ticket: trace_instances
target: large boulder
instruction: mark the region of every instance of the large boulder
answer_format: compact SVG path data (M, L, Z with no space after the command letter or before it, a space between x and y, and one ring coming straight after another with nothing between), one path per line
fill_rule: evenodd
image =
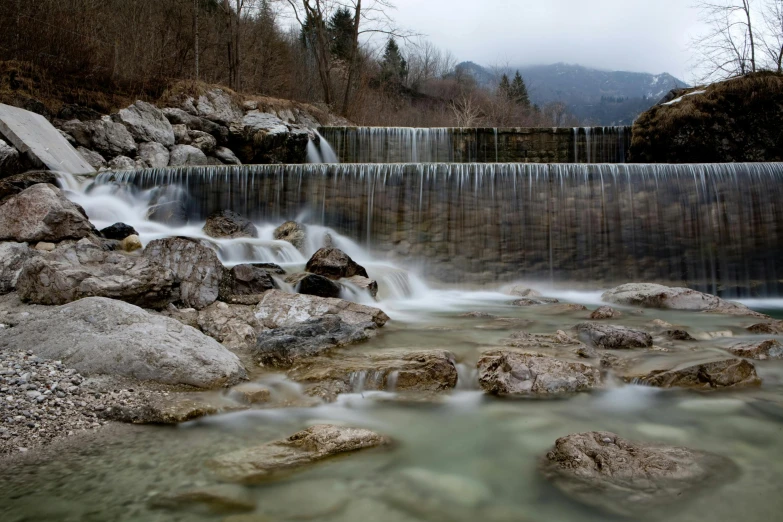
M295 221L287 221L275 229L273 233L273 238L277 240L287 241L300 251L304 252L306 244L306 231L304 227Z
M229 302L241 296L258 296L269 290L278 288L277 284L268 271L265 269L248 264L241 264L224 271L219 293L219 298L224 301Z
M683 387L701 389L714 389L731 387L754 386L759 385L761 381L756 372L754 365L746 360L733 357L727 357L704 362L683 363L672 367L658 368L641 375L628 375L624 377L627 381L645 385L665 388L676 387Z
M109 170L132 170L138 167L135 161L127 156L120 155L114 157L108 162L107 166Z
M208 164L208 159L204 153L199 149L190 145L176 145L171 148L169 166L199 166Z
M555 334L534 334L524 331L515 332L508 338L503 340L503 345L520 349L528 353L542 353L558 357L571 358L575 356L583 358L597 358L598 354L594 347L585 344L576 338L572 337L562 330L558 330ZM500 326L505 326L505 320Z
M288 125L273 114L252 110L245 114L241 119L229 124L230 140L230 147L244 163L303 163L306 158L308 144L310 140L310 130L304 127L293 125Z
M187 131L191 130L196 130L206 132L215 137L218 142L223 144L227 142L229 134L229 129L225 126L187 112L178 108L164 108L163 113L172 125L172 127L180 126L184 126L184 135L189 142L190 138ZM175 135L177 134L175 129Z
M60 305L88 297L98 296L116 299L147 308L159 309L165 307L176 298L175 279L173 272L149 257L132 256L119 252L108 252L84 238L75 245L44 255L35 257L24 264L17 281L17 291L24 301L47 305Z
M236 155L231 150L226 147L217 147L214 153L215 157L227 165L241 165L242 163Z
M328 298L339 298L341 291L341 286L329 279L320 275L305 273L298 273L286 277L285 281L294 286L294 290L298 293Z
M0 206L0 240L12 240L21 242L60 241L67 239L80 239L92 233L94 229L80 207L68 200L58 187L48 184L37 184L6 200Z
M336 248L322 248L315 252L306 265L305 270L309 272L336 280L343 278L349 278L356 275L369 278L365 268L355 262L346 254L342 251Z
M364 341L370 338L378 327L372 322L368 322L354 325L345 323L337 315L326 315L319 318L309 320L302 323L258 333L254 355L257 361L265 366L274 367L290 367L300 360L328 353L335 348Z
M719 312L732 315L762 316L743 305L726 301L716 296L681 287L668 287L663 285L647 283L632 283L619 286L604 293L601 299L607 302L623 305L651 308Z
M31 249L26 243L2 242L0 245L0 295L6 294L15 290L19 275L25 262L39 255L38 251Z
M217 147L217 139L210 134L202 131L194 130L188 131L189 144L201 150L206 155L212 155L215 151Z
M0 179L12 175L19 173L22 169L22 159L18 151L13 147L0 138Z
M152 314L130 304L110 299L94 297L32 314L30 318L5 331L0 340L0 347L27 350L41 357L57 360L85 375L111 375L175 385L182 384L205 388L213 388L235 383L245 378L246 373L237 357L211 338L170 318Z
M153 260L173 273L175 280L179 285L179 292L178 301L189 307L199 310L209 305L218 299L224 268L215 251L195 240L177 237L155 240L150 242L144 250L144 257Z
M0 204L5 200L37 184L50 184L54 186L58 186L58 182L57 175L50 171L30 171L13 175L0 180Z
M310 391L327 399L335 399L335 393L359 392L374 390L402 391L436 393L449 391L455 388L458 378L454 354L444 350L404 350L373 351L361 353L339 353L321 357L307 357L297 362L288 374L289 378L313 387Z
M728 348L729 352L736 356L745 358L758 360L777 359L783 359L783 344L776 340L772 339L761 341L757 341L738 343Z
M144 101L138 100L133 105L121 110L113 116L114 120L124 125L135 139L140 142L156 142L167 147L172 147L175 143L173 130L170 123L162 111L150 104Z
M232 98L231 94L221 89L213 89L202 94L195 100L187 100L184 106L185 110L193 113L205 119L225 125L227 125L242 118L243 112L241 108L236 101Z
M611 349L650 348L653 346L653 340L651 335L645 332L621 326L593 323L579 323L575 328L581 340L598 348Z
M258 231L255 225L248 219L230 210L222 210L209 215L203 228L204 233L213 238L258 238Z
M340 454L390 444L391 440L386 437L365 429L328 425L316 425L280 441L271 442L254 448L244 449L218 457L208 462L209 467L223 480L230 482L253 484L273 479L282 474L286 475L309 464Z
M165 168L169 165L170 159L170 154L168 149L162 144L155 142L147 142L139 144L138 149L138 158L147 168Z
M123 124L106 119L85 121L73 120L63 123L61 128L73 137L78 144L87 149L98 151L104 158L113 158L119 155L134 156L137 150L137 146L131 134Z
M255 316L268 328L273 329L293 325L328 315L337 315L347 324L357 325L372 322L381 327L389 320L388 316L380 309L334 298L328 298L299 294L291 294L278 290L270 290L265 293L255 309Z
M477 362L479 382L482 389L489 393L497 395L531 396L546 397L592 390L601 383L598 369L586 363L560 359L546 355L507 349L485 351Z
M77 147L77 151L82 158L92 167L97 170L104 168L106 168L108 164L106 160L102 155L95 151L90 150L82 146Z
M775 335L779 335L783 334L783 321L775 321L771 322L757 323L746 328L751 333L764 335L768 334Z
M709 486L714 486L736 477L739 470L731 460L725 457L686 448L628 441L608 432L590 432L570 435L557 440L553 449L542 459L540 467L542 474L560 490L571 498L614 515L633 517L648 517L651 510L684 500Z

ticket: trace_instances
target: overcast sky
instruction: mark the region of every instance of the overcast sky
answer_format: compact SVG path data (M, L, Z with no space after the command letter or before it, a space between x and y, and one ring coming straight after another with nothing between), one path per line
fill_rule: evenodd
M692 60L688 44L700 30L697 12L689 6L692 2L688 0L396 0L397 11L391 14L402 27L421 33L438 46L453 52L459 61L473 61L482 65L520 65L565 62L606 69L656 73L668 72L686 81L691 79Z

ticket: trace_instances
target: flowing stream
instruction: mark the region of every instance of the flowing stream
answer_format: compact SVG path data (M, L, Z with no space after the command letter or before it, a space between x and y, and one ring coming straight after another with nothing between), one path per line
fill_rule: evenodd
M481 347L496 346L513 332L552 333L586 319L587 311L548 313L511 304L515 298L504 293L506 269L486 267L486 279L430 277L432 264L470 274L455 246L445 250L455 262L425 250L429 240L485 250L495 244L504 264L533 267L515 255L541 245L539 268L518 271L516 279L552 297L596 309L609 278L557 271L570 263L663 266L662 272L678 264L709 286L762 288L748 304L783 318L783 304L774 282L779 278L783 227L783 167L773 164L752 166L529 166L423 165L289 166L174 169L104 173L96 180L62 179L70 198L82 205L98 229L119 221L135 226L144 244L156 238L184 235L211 241L225 264L272 262L297 272L328 235L379 282L379 299L348 293L344 297L380 307L393 318L372 341L346 349L364 351L386 348L451 350L457 358L460 379L456 390L431 403L412 402L390 390L363 393L361 384L332 404L224 413L171 428L121 425L74 437L10 464L0 476L0 499L5 521L238 521L522 521L595 522L608 520L602 513L569 500L537 475L537 463L559 436L590 430L612 431L629 439L667 443L711 451L733 458L741 472L729 483L666 510L667 522L777 521L783 508L778 485L783 470L783 362L756 362L763 386L753 389L707 393L617 384L608 389L563 400L502 400L479 392L475 367ZM200 511L157 509L151 501L157 494L216 483L204 462L224 453L285 437L309 425L325 422L363 426L392 436L398 443L392 451L370 451L328 461L282 480L246 489L257 502L257 518L235 519ZM661 310L629 311L617 323L644 328L657 318L685 328L699 340L688 346L669 346L665 356L688 361L750 337L744 329L755 319ZM254 220L260 233L259 239L213 240L200 231L209 212L228 207ZM305 223L308 237L304 253L272 237L273 229L288 218ZM186 224L157 223L146 218L151 204L181 203L188 220ZM254 370L254 380L276 393L298 396L301 388L281 376ZM535 220L539 201L557 202L542 214L564 222L560 232ZM676 250L694 241L692 259ZM412 223L394 239L394 223ZM651 268L638 277L653 279L660 273ZM652 352L641 364L663 355Z

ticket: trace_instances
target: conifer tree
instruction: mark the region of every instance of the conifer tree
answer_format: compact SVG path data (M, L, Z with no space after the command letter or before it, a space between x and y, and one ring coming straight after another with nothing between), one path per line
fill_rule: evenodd
M511 99L511 86L510 81L507 74L503 74L500 81L498 88L498 95L505 99Z
M394 38L390 38L387 43L383 57L381 71L382 80L386 83L400 85L406 78L408 71L407 62L403 57L399 48Z
M353 43L354 21L354 17L349 8L339 8L333 15L329 21L328 26L332 54L337 58L345 60L349 60Z
M511 92L511 99L516 103L525 107L529 107L531 103L529 97L526 86L518 70L511 85L510 94Z

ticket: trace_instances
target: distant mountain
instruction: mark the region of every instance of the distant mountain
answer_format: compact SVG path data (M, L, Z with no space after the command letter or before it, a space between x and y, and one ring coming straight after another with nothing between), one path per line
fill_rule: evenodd
M498 72L513 75L518 69L527 86L532 102L540 106L557 101L563 102L568 106L568 110L587 125L630 125L637 116L655 104L672 89L688 87L686 83L667 73L657 75L622 71L607 71L576 65L559 63L551 65L513 67ZM472 62L463 62L456 67L473 76L480 85L494 87L497 82L497 73Z

